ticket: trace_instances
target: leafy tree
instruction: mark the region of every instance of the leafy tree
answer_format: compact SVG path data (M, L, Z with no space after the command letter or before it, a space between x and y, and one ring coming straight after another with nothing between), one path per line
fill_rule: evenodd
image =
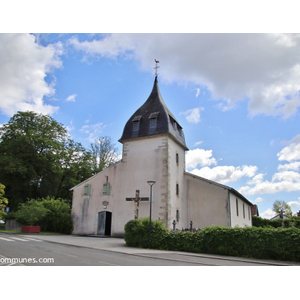
M91 154L82 147L81 144L75 142L68 136L66 128L51 117L50 116L27 111L28 112L19 112L12 117L8 123L3 125L0 129L0 181L4 183L7 187L7 194L10 200L10 207L14 210L18 209L18 204L25 202L29 198L39 198L48 196L70 198L70 188L92 175L91 170Z
M101 137L92 144L91 145L91 151L93 159L93 173L95 174L99 172L108 167L117 161L117 150L110 137L106 136L102 137Z
M0 219L1 221L6 214L4 211L4 209L8 203L8 198L7 200L4 196L5 193L4 189L5 191L5 187L4 185L0 183Z
M285 201L277 200L273 203L273 211L277 213L278 215L283 209L283 213L289 217L293 216L292 215L292 211L290 207Z
M39 224L43 219L50 211L50 210L45 207L44 207L43 203L32 199L25 203L21 203L19 207L19 209L14 215L17 221L23 225L30 225L28 226L37 225L41 225Z

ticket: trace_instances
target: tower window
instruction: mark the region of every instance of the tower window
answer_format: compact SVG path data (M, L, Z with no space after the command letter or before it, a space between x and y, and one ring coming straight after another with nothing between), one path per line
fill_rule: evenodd
M238 200L236 197L236 215L239 216L238 202Z
M133 124L133 131L138 131L139 129L139 124L140 122L138 121L134 121Z
M155 133L155 132L157 125L157 118L159 114L159 112L154 112L150 114L149 119L149 133Z
M150 122L149 128L153 129L151 128L156 128L157 124L157 118L152 118L151 117Z
M180 154L176 153L176 164L179 165L179 155Z
M142 115L137 115L139 116L135 116L132 120L133 124L133 135L137 135L139 130L140 122L140 118L141 120Z
M176 184L176 194L178 197L179 193L179 184Z

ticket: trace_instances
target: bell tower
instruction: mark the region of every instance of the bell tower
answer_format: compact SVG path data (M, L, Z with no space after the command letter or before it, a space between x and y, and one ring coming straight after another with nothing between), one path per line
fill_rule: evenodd
M132 180L137 186L140 181L146 184L144 186L148 191L147 181L152 180L156 181L153 191L153 219L158 219L163 220L167 228L171 229L174 219L179 227L181 222L185 222L183 213L181 217L180 211L184 211L183 206L185 202L183 190L185 165L185 153L188 149L186 145L183 129L166 105L160 93L157 76L157 60L156 62L156 74L152 90L148 98L142 106L136 110L125 125L122 136L119 141L123 144L123 150L122 163L126 164L128 168L132 169ZM143 189L137 187L136 189Z

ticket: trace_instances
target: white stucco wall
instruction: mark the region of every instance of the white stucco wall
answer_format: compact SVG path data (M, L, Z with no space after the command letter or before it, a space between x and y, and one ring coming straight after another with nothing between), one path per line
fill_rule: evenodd
M73 234L97 234L98 220L98 213L102 211L108 211L112 213L111 228L111 236L124 235L124 226L129 220L134 219L134 203L125 198L134 198L136 189L140 191L140 197L150 197L150 187L147 181L152 180L156 181L153 187L152 220L162 220L168 229L173 229L172 222L176 220L176 229L189 228L191 220L194 228L202 228L213 225L228 226L251 226L251 214L249 219L248 214L249 204L229 192L228 188L213 182L185 172L185 150L169 136L163 135L150 138L136 139L124 143L122 160L82 183L74 188L73 195L72 213L74 224ZM139 217L149 217L150 206L148 201L140 201L139 208ZM110 187L110 192L109 196L103 195L103 185L108 180ZM84 188L86 184L91 184L91 196L84 196ZM237 197L239 202L239 216L236 215L236 201ZM102 202L107 200L108 206L104 208ZM245 209L245 219L243 213L243 202ZM176 190L177 183L179 188L178 196ZM175 157L178 153L178 163Z
M134 203L131 201L125 201L127 197L135 198L135 191L140 189L140 197L150 197L150 187L147 181L152 180L157 181L153 187L152 219L158 219L167 221L168 197L168 138L164 136L153 138L147 138L142 140L136 140L125 143L123 149L123 157L122 161L111 167L101 172L73 189L73 199L72 212L74 223L74 234L97 234L98 212L105 210L102 205L103 200L109 202L106 210L112 212L112 226L111 235L121 235L124 231L124 225L130 220L134 218ZM139 217L149 217L150 206L148 201L141 201L139 205ZM103 185L106 181L107 175L111 188L109 196L103 196L102 191ZM91 196L83 196L85 184L91 184Z
M203 179L202 178L186 172L185 177L186 184L185 185L185 191L188 202L187 216L188 224L187 228L189 228L189 222L192 221L193 223L193 228L202 228L215 225L218 226L230 226L229 210L228 203L228 190L221 186L222 185L215 184L210 181Z
M231 223L231 227L239 226L241 227L248 226L252 226L251 206L246 202L236 195L235 195L231 193L230 196L230 205ZM238 212L237 209L237 204L238 206Z

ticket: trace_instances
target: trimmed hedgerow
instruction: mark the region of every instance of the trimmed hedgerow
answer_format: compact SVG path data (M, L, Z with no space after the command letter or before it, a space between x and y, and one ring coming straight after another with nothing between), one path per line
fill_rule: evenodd
M158 221L152 221L151 242L151 248L156 249L202 253L253 258L292 261L300 261L300 230L294 227L288 228L271 228L251 227L241 228L237 227L233 228L217 226L207 227L200 231L196 232L170 232ZM128 246L136 247L147 248L149 244L149 219L140 219L129 221L125 226L125 241Z

